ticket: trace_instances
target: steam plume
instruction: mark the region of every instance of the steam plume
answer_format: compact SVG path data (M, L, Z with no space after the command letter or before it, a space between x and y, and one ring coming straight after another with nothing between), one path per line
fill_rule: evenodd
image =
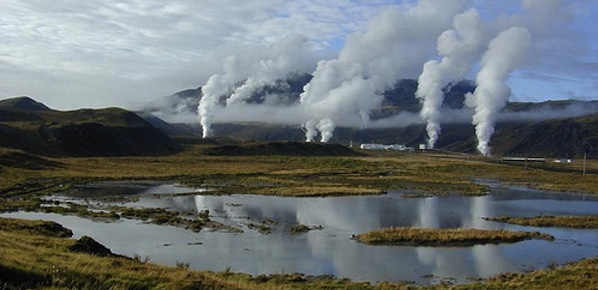
M247 99L257 90L267 85L272 84L279 79L288 77L290 73L297 73L298 63L307 61L308 57L306 52L309 51L307 38L302 35L296 34L287 37L273 47L273 54L272 58L260 60L258 70L252 75L245 80L244 84L236 88L233 93L226 101L227 106L238 104Z
M224 60L224 74L216 74L211 76L202 88L202 97L199 103L198 112L202 129L203 139L212 135L211 127L215 113L221 109L218 103L220 96L224 95L231 90L238 77L235 75L236 69L235 67L236 63L236 59L233 55Z
M435 60L431 60L425 63L423 67L423 71L418 80L418 89L415 96L420 99L422 106L420 114L423 119L427 122L426 129L428 137L428 147L433 149L440 133L440 110L444 97L444 90L448 88L451 84L461 80L469 71L473 62L478 59L482 51L483 46L487 43L487 32L478 12L474 8L463 13L456 15L453 22L454 29L443 32L438 38L438 54L443 57L440 61Z
M276 80L287 77L292 73L300 73L309 71L314 68L309 64L312 63L307 38L302 35L296 34L285 37L278 43L264 48L258 53L254 55L248 52L241 62L241 55L233 55L225 59L223 66L225 71L221 74L216 74L211 76L202 88L202 98L199 103L198 111L204 139L212 135L211 126L217 114L226 109L221 103L221 98L226 98L226 106L240 106L258 89L266 85L273 84Z
M476 125L476 134L478 141L477 150L486 157L490 154L489 140L494 132L494 127L498 113L506 104L511 93L510 89L505 83L510 73L524 63L528 49L531 44L531 35L525 28L517 27L512 27L503 31L490 41L488 49L484 54L481 62L482 68L476 78L477 87L473 94L466 95L466 104L475 109L475 113L472 119L472 124Z
M446 29L455 14L462 10L468 0L437 1L429 0L421 0L414 6L404 6L402 10L395 6L387 8L369 22L366 31L354 33L347 38L345 47L341 50L338 59L319 62L311 82L304 87L304 91L301 95L301 103L307 112L308 122L304 123L307 141L313 141L318 129L322 134L321 142L329 141L335 128L335 119L348 115L358 115L363 122L362 127L367 126L370 111L380 105L383 99L382 92L393 84L401 77L412 77L418 74L422 63L433 54L433 44L440 33ZM323 125L314 126L315 122Z

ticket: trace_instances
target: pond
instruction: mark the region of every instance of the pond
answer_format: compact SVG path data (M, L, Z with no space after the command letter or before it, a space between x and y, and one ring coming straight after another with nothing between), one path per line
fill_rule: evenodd
M598 231L573 229L524 227L485 221L481 217L503 216L570 215L598 215L598 196L537 191L521 187L507 187L492 183L491 195L478 197L451 196L441 197L404 198L402 192L391 192L387 195L351 197L299 198L245 195L215 196L196 194L179 195L166 193L191 193L197 191L174 184L140 183L125 187L137 187L138 191L126 192L136 198L103 202L134 207L160 207L194 214L209 209L211 219L243 230L243 234L204 230L198 233L176 227L147 224L140 221L124 219L110 223L54 214L18 212L2 215L20 218L54 220L73 230L76 237L88 234L117 253L132 256L148 257L153 262L174 265L178 262L189 263L193 269L220 271L227 269L252 274L293 273L298 272L313 275L332 275L357 281L412 281L418 283L434 283L444 280L461 283L473 278L491 277L505 272L520 272L578 260L598 256ZM363 245L351 239L352 235L384 227L407 226L437 228L470 228L539 231L555 236L555 241L533 240L510 244L449 248ZM102 184L96 184L88 193L83 186L74 192L53 198L90 204L90 199L82 199L90 193L104 197L124 192L113 189L124 184L109 184L102 190ZM298 224L323 227L303 234L290 234L287 229ZM272 229L270 234L263 234L249 226L263 223Z

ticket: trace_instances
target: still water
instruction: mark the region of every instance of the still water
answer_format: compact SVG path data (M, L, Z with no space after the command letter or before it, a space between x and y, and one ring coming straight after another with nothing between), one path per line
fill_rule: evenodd
M134 220L123 219L109 223L53 214L19 212L3 215L21 218L54 220L73 230L75 237L89 235L119 254L149 257L151 261L171 265L181 262L189 263L193 269L221 271L226 269L253 274L292 273L297 272L315 275L333 275L358 281L413 281L419 283L432 283L448 279L455 282L465 282L471 278L489 277L505 272L523 271L598 256L598 231L554 228L523 227L484 221L481 217L503 216L572 215L598 215L598 197L578 194L550 193L515 187L504 187L494 184L491 194L483 197L462 197L458 196L415 198L403 198L401 191L379 196L314 198L290 198L247 195L216 196L202 195L168 195L167 193L189 193L197 190L170 184L117 184L91 186L93 194L101 192L104 197L114 194L134 194L136 199L118 202L133 207L160 207L195 214L203 210L209 210L211 219L242 229L244 233L232 233L204 230L198 233L174 227L153 225ZM555 236L556 241L533 240L510 244L449 248L362 245L351 239L351 235L388 226L407 226L437 228L501 228L513 230L540 231ZM79 202L94 203L81 197L90 195L83 187L74 192L54 198ZM265 220L275 221L271 234L265 235L249 228L250 223L260 223ZM287 232L287 228L298 224L324 227L304 234L292 235ZM136 191L126 191L126 187L136 187Z

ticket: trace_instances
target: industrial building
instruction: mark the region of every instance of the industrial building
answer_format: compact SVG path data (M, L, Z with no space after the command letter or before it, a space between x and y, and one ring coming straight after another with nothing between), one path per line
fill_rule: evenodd
M393 144L389 145L381 144L369 143L371 144L362 144L360 145L360 149L367 150L384 150L405 151L412 151L416 150L412 147L409 147L405 145L399 144Z

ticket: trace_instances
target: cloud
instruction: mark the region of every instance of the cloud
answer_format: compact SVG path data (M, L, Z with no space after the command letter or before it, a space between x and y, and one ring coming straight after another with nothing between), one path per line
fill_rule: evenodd
M99 0L76 1L72 0L38 1L3 0L0 12L0 73L0 98L26 94L57 108L94 107L114 105L129 107L187 88L194 88L206 82L210 75L222 72L222 61L233 52L255 49L276 43L290 34L301 33L308 39L311 50L322 55L321 59L336 58L348 35L367 31L367 20L389 6L394 6L404 10L414 5L412 0L381 0L363 1L341 0L267 0L234 1L230 0L183 0L163 1L153 0L135 1ZM595 34L597 7L594 0L560 1L564 8L558 11L550 10L551 5L533 6L546 1L526 1L527 5L540 12L532 33L545 28L544 19L550 19L557 26L551 26L543 42L533 49L526 76L538 83L544 82L535 76L553 75L557 77L578 79L588 83L596 83L597 49ZM523 9L519 0L471 0L468 5L478 8L484 20L497 19L499 14L515 14ZM549 97L572 90L577 95L596 98L595 92L586 87L565 87ZM501 21L525 21L531 13L518 19L506 18ZM446 1L429 1L441 10ZM414 77L420 72L413 69L404 75ZM520 95L534 95L532 86ZM556 13L557 18L545 17Z
M310 118L305 127L307 141L311 142L316 134L315 129L321 132L321 142L327 142L331 138L338 118L353 114L359 115L365 128L368 124L370 111L380 105L383 99L381 92L390 87L399 79L417 76L424 61L433 55L435 39L449 24L454 14L465 7L467 0L457 0L438 2L427 0L419 0L416 5L395 6L384 9L377 15L371 18L365 31L359 31L349 35L337 59L326 61L320 61L310 83L306 85L301 96L301 101Z
M276 42L290 34L300 32L308 38L314 50L320 50L322 54L347 33L361 26L373 12L391 1L376 1L375 5L356 5L349 1L272 1L180 0L167 2L154 0L140 1L93 0L87 1L58 0L50 2L5 0L0 11L0 37L3 41L0 51L0 62L6 64L2 70L13 77L11 82L3 80L0 84L0 97L27 94L49 102L53 107L70 108L82 104L89 106L116 105L127 106L172 93L181 89L198 86L221 69L221 63L232 51L250 47L256 48ZM74 98L82 101L73 103Z

